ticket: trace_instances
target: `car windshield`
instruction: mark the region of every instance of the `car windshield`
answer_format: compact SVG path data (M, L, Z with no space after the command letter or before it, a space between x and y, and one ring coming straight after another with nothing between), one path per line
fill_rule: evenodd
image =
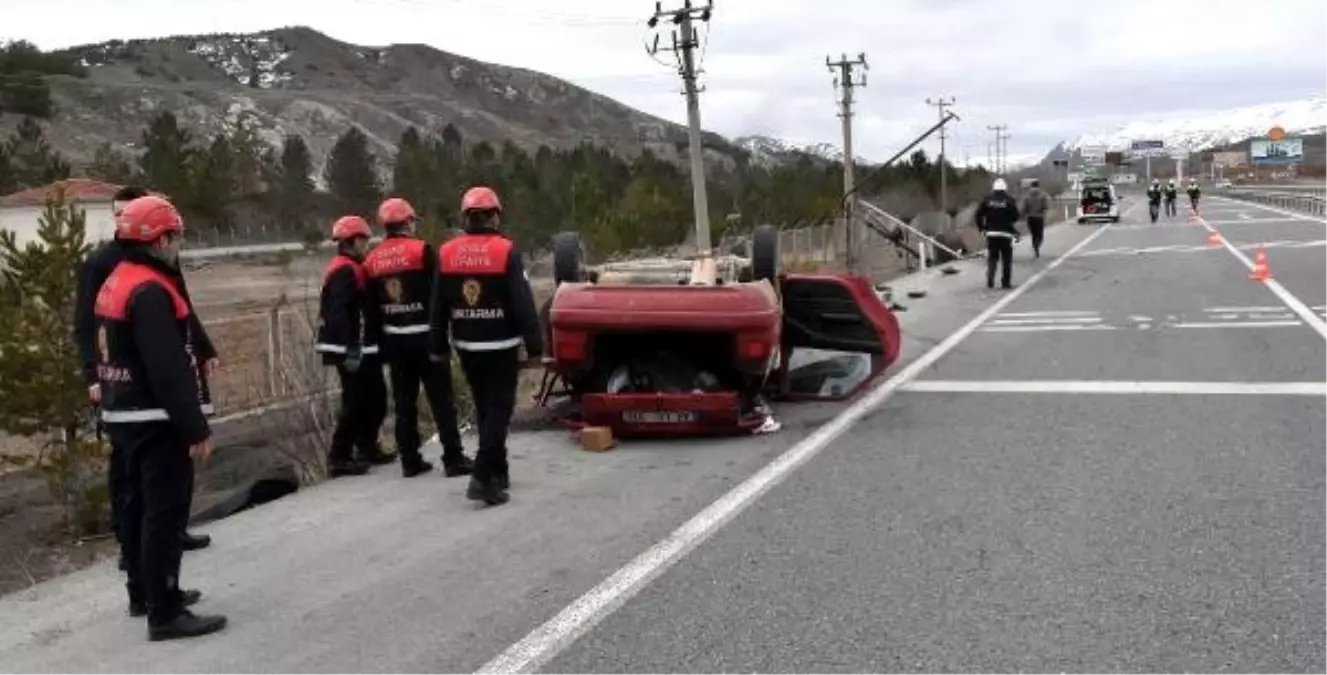
M1104 201L1109 199L1109 187L1090 187L1084 189L1083 194L1084 198L1096 201Z

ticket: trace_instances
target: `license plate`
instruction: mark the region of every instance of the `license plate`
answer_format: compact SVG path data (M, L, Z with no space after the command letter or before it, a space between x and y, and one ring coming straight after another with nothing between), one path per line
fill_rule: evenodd
M622 416L623 421L630 423L663 424L691 423L697 421L697 414L692 411L623 411Z

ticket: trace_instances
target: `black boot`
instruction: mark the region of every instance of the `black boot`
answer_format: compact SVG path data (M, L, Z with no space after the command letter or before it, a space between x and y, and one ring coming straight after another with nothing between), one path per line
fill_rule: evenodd
M135 598L131 590L131 598L129 608L129 616L134 617L141 617L148 615L148 609L146 601L140 598ZM181 607L188 607L194 605L201 599L202 595L201 591L194 589L180 590L180 599Z
M473 475L466 491L466 497L471 500L482 501L490 507L507 503L510 499L508 492L502 487L496 478L486 481L482 481Z
M328 465L330 477L356 476L366 474L370 469L370 465L350 459L330 459Z
M472 460L459 451L453 454L444 454L441 460L445 477L453 477L470 475L473 473L474 465Z
M379 448L376 447L369 451L360 453L358 459L359 462L371 465L383 465L393 463L396 459L395 455L385 453Z
M208 547L211 542L210 535L195 535L186 531L181 533L181 546L184 551L192 551Z
M183 610L174 618L168 622L160 624L149 623L148 634L150 641L159 641L202 636L222 630L227 624L226 617L219 615L195 615L188 610Z
M402 475L406 478L411 478L429 472L433 469L433 465L417 456L409 459L402 457Z

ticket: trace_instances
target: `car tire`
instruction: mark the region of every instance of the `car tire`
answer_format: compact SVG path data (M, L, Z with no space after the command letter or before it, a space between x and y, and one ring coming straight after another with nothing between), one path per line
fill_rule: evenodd
M554 276L555 286L565 282L578 283L585 279L585 254L579 234L575 232L560 232L553 237L554 267Z
M755 281L766 280L776 284L779 276L780 250L780 233L777 227L768 224L757 226L753 232L751 240L751 258L752 276Z
M1084 218L1078 218L1076 222L1080 225L1084 224L1088 221Z
M1113 216L1112 218L1111 216L1111 222L1114 223L1119 223L1121 219L1117 216Z

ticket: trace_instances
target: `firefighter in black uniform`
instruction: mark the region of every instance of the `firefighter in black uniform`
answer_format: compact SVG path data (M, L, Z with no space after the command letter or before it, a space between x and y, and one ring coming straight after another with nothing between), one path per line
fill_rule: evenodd
M1165 204L1165 212L1167 217L1174 217L1177 213L1177 209L1176 202L1178 194L1178 189L1174 179L1170 179L1164 190Z
M368 278L369 295L377 303L382 322L382 354L389 367L395 416L395 437L404 476L408 478L430 471L433 465L424 460L420 452L421 440L418 425L418 394L422 382L443 449L441 459L445 476L450 477L472 474L473 464L464 454L457 421L450 360L435 362L428 358L429 305L438 264L433 247L414 235L415 210L405 199L389 198L378 207L378 222L386 231L385 239L365 259L364 265Z
M997 264L1002 263L1001 284L1004 289L1012 288L1011 275L1013 244L1021 238L1015 226L1020 216L1015 200L1008 194L1006 182L1000 177L993 182L993 191L981 203L975 215L976 224L985 237L987 244L987 288L993 288Z
M498 231L502 209L496 193L488 187L473 187L463 195L461 209L465 233L445 243L439 251L438 276L432 311L429 347L430 358L439 363L449 360L448 331L474 398L480 439L473 475L466 493L467 498L495 505L507 502L510 482L506 445L509 423L515 407L519 372L521 367L520 346L524 343L529 361L538 362L543 354L542 333L527 275L515 244Z
M1149 214L1152 223L1156 223L1158 219L1163 195L1163 191L1159 179L1154 179L1148 188L1146 193L1149 206Z
M192 309L177 285L178 249L184 223L172 203L154 195L130 201L117 216L117 236L126 253L99 289L94 308L96 366L101 394L101 419L114 444L123 455L124 488L119 539L128 574L131 615L147 615L149 639L155 641L208 634L225 628L225 616L195 616L186 607L199 600L201 593L178 586L182 551L180 534L189 516L193 485L193 460L204 460L212 453L211 434L204 412L211 402L203 367L194 352Z
M376 304L369 300L362 262L368 250L371 233L368 223L360 216L343 216L334 223L332 237L338 246L338 253L327 266L321 291L318 333L315 349L322 354L324 364L336 367L341 387L341 404L328 455L329 471L333 477L366 474L372 464L393 461L379 449L378 434L386 415L386 390L379 353L379 336L381 321L377 315Z
M101 402L101 389L97 378L95 340L95 323L94 308L97 292L115 267L128 255L133 244L121 242L117 233L111 241L93 251L84 262L80 271L76 293L75 320L75 342L79 349L90 402L95 406ZM183 277L178 268L171 268L170 273L175 280L177 290L191 305L191 335L195 352L204 363L208 378L212 377L219 363L216 352L196 314L192 312L192 306ZM118 536L119 514L123 497L124 453L112 442L108 470L112 530ZM139 187L127 186L114 193L112 200L113 211L118 212L115 207L147 195L147 191ZM182 529L182 546L185 551L200 549L210 545L212 539L207 535L193 535ZM120 561L120 570L126 569L123 557Z

